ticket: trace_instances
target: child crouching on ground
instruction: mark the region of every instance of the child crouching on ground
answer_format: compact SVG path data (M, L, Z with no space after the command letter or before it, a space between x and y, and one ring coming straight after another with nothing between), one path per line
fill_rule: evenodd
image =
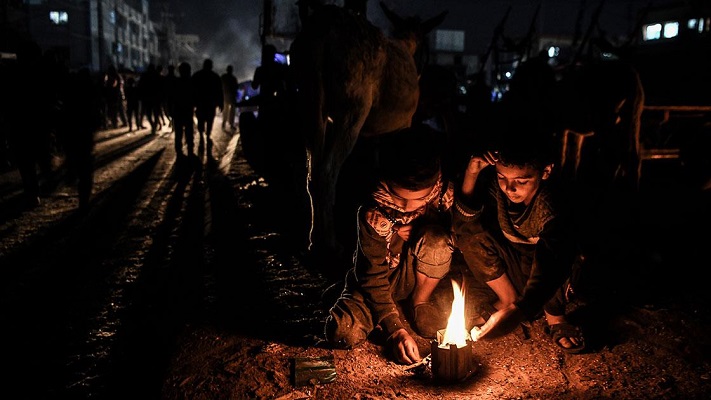
M371 194L369 202L358 209L358 241L353 268L348 271L343 292L330 310L325 325L325 340L337 348L352 348L364 342L375 329L382 330L397 361L408 365L421 360L416 342L405 327L398 308L398 302L407 301L406 311L411 313L413 329L422 337L431 338L446 324L446 316L429 301L438 283L449 272L453 249L453 240L450 209L453 202L454 186L442 179L440 152L441 134L424 125L417 125L394 134L380 154L381 165L377 187Z
M502 134L496 151L490 151L472 156L464 175L456 209L462 211L469 220L467 234L457 234L457 245L476 280L475 285L466 289L474 291L484 318L490 316L479 332L479 339L492 339L510 332L525 320L533 320L544 314L552 341L565 352L578 353L586 347L582 329L566 320L566 303L571 293L570 278L578 253L572 209L574 203L568 198L564 187L557 185L553 175L555 149L552 133L533 124L514 122Z

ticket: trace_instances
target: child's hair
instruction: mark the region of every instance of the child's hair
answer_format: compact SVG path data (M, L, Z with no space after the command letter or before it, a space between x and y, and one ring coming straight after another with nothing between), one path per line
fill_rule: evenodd
M441 134L427 125L419 124L403 129L384 138L380 154L380 179L388 183L405 189L414 191L426 189L435 185L440 176L441 168L441 152L443 144Z
M507 166L516 166L520 167L529 166L541 172L547 165L555 163L556 148L555 143L555 137L551 129L534 121L518 119L507 124L502 131L495 149L498 153L499 162Z

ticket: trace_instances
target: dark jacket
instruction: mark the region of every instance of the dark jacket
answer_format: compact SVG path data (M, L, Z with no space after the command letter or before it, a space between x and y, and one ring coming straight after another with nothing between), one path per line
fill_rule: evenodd
M388 335L403 325L390 289L390 279L396 270L402 266L402 257L407 245L393 228L395 224L423 223L437 221L451 225L451 207L453 203L454 189L453 184L440 181L431 194L425 206L412 212L406 213L391 201L391 197L383 184L372 194L372 203L361 208L358 213L358 246L355 264L355 279L372 313L374 322L380 324Z

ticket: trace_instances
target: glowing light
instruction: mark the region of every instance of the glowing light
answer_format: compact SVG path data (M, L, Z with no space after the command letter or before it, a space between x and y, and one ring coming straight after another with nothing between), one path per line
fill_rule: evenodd
M49 18L52 23L56 25L64 25L68 23L68 13L65 11L50 11L49 14Z
M644 26L643 35L643 39L646 40L655 40L660 38L661 36L662 25L658 23L655 24Z
M672 38L677 36L679 31L679 23L677 22L669 22L664 24L664 37L667 38Z
M454 296L452 303L452 308L444 335L443 339L439 342L439 347L444 348L448 348L450 344L454 344L459 348L463 347L467 345L467 340L470 340L470 336L465 325L465 298L463 288L460 288L457 282L453 280L452 281Z
M696 18L692 18L687 21L687 28L691 29L692 30L696 29L697 25L698 25L698 21Z

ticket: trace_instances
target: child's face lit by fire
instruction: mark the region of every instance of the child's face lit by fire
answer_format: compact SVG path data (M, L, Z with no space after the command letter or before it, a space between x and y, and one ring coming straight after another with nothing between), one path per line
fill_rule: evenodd
M497 162L496 166L498 185L512 203L522 203L526 206L530 204L542 181L549 178L552 165L546 166L542 172L530 166L521 166L507 165Z

